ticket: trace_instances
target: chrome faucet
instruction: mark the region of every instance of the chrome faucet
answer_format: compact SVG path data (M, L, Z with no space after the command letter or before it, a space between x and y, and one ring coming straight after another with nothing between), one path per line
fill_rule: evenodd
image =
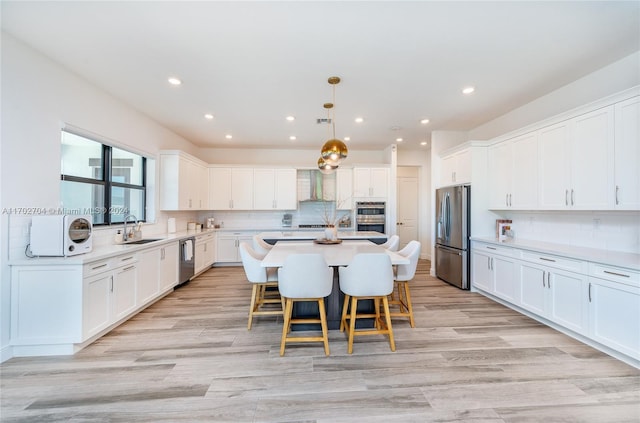
M123 228L123 238L126 243L127 239L128 241L129 235L127 231L127 223L129 219L129 218L133 218L135 222L136 226L138 223L137 219L134 215L130 214L124 217Z

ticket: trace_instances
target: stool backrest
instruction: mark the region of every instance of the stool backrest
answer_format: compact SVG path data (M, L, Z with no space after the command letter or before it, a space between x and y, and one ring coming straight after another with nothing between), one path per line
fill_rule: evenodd
M393 235L384 243L380 245L388 250L395 252L398 250L399 244L399 236L397 235Z
M415 275L416 270L421 248L421 242L414 240L412 240L401 250L397 253L409 259L410 263L406 265L398 265L395 278L396 281L408 281L412 280Z
M393 289L393 272L390 257L385 253L359 253L354 256L350 264L346 267L339 267L340 289L346 294L354 296L381 296L390 294Z
M244 270L248 281L254 283L262 283L267 282L267 269L261 266L261 262L264 257L251 248L251 246L246 242L241 242L239 246L239 250Z
M332 291L333 279L333 272L332 268L328 266L322 254L291 254L286 258L282 267L278 269L278 288L282 296L289 298L323 298L329 295Z
M265 255L269 252L272 247L273 246L263 240L260 236L256 234L252 237L253 248L257 253Z

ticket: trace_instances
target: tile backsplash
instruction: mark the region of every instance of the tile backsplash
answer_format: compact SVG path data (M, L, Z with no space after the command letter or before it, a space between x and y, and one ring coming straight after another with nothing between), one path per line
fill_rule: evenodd
M614 251L640 253L640 212L602 212L586 211L584 212L514 212L502 213L501 217L512 220L516 239L518 238Z

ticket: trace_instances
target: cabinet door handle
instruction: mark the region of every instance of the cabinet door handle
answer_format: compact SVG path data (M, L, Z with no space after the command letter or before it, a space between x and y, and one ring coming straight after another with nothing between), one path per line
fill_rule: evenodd
M505 194L505 204L508 208L509 205L509 201L508 200L509 194Z
M509 207L513 206L512 205L512 195L510 192L509 197Z
M591 292L591 288L592 284L590 283L589 282L588 291L588 299L591 304L592 301Z
M573 207L574 203L574 191L575 190L571 189L571 204Z
M454 183L456 180L456 172L454 172L456 171L452 172L452 179Z
M617 276L629 278L630 276L631 275L624 274L608 271L605 270L604 273Z
M487 257L487 267L489 271L491 268L490 262L491 258L489 257Z
M114 285L113 280L113 276L111 276L110 279L110 292L113 292Z
M619 195L618 197L619 191L619 186L616 185L615 190L615 205L619 205Z
M166 257L166 252L164 246L161 250L161 260L164 260Z
M545 282L546 271L543 271L542 278L543 287L546 287Z
M565 205L568 206L568 190L565 190Z
M540 260L552 262L556 262L556 260L552 259L545 258L543 257L539 257Z
M492 256L491 261L491 269L493 272L494 268L494 260Z
M551 288L550 279L551 272L547 272L547 287L550 288Z

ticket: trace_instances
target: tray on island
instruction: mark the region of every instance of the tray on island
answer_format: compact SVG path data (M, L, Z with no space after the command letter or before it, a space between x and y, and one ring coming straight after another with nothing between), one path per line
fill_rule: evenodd
M342 240L340 239L335 240L323 239L316 239L315 238L314 243L318 244L329 245L338 244L342 243Z

